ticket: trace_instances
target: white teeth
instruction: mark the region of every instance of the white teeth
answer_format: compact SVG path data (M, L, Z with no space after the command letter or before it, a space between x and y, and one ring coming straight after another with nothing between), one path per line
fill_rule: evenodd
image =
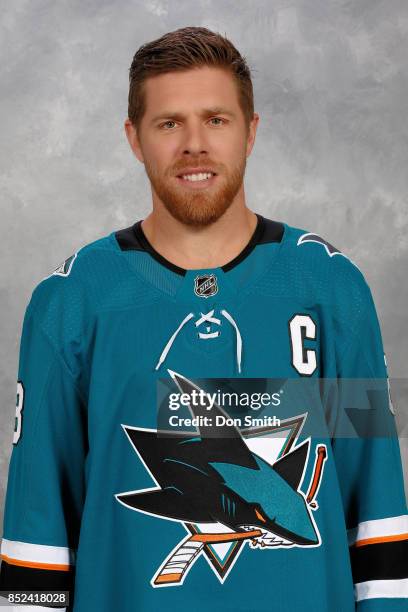
M183 175L182 178L186 180L195 181L204 180L212 177L213 174L211 173L201 173L199 174Z

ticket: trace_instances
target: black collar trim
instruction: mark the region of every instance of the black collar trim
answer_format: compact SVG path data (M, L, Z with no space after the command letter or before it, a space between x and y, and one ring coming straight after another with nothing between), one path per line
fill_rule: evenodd
M187 270L178 266L168 260L155 250L146 237L141 226L142 220L139 220L130 227L119 230L115 232L115 237L122 251L135 250L146 251L161 264L176 273L182 276L186 276ZM226 264L220 267L225 272L231 270L240 263L250 254L257 244L261 244L275 242L281 242L284 231L284 227L283 223L270 220L257 213L256 213L258 220L257 225L250 240L241 252L236 257Z

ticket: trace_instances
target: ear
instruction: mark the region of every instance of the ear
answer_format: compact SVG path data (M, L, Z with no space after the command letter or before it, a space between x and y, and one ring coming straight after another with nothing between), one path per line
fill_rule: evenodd
M136 128L133 124L129 118L126 118L124 125L125 130L128 141L133 152L138 160L142 163L144 163L144 160L141 148L139 139Z
M249 126L249 130L247 140L247 145L246 156L249 157L255 142L255 139L257 128L259 121L259 115L256 113L254 113L253 118L250 123Z

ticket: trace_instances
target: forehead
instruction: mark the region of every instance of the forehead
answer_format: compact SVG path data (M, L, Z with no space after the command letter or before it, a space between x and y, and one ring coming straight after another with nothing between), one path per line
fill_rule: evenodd
M146 115L150 116L159 112L165 107L177 112L198 106L217 106L228 107L233 110L239 107L237 87L233 75L225 69L205 66L178 72L172 72L147 78L144 84Z

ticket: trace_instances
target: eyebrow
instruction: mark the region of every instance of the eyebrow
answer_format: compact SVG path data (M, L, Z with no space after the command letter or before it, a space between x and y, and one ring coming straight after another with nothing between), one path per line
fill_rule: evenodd
M237 116L233 112L225 108L221 107L214 107L212 108L202 109L200 116L207 116L220 114L227 115L233 117ZM169 111L167 112L165 111L154 117L151 121L151 124L161 119L183 119L184 117L183 113Z

